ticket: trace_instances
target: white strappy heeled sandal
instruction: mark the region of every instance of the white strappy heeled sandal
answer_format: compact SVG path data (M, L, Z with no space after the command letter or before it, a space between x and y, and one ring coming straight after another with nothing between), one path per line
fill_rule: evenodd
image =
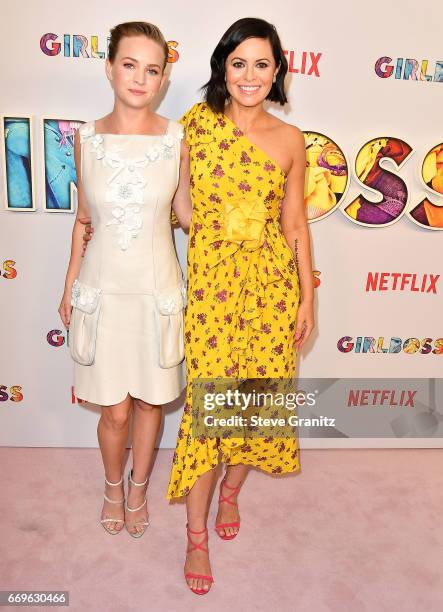
M124 519L110 518L104 518L100 520L100 522L106 531L111 535L115 535L121 532L123 528L117 529L113 529L107 526L108 523L124 523ZM108 503L115 504L122 504L125 502L125 498L118 500L113 500L108 497L104 493L104 498ZM109 486L120 486L123 481L123 476L118 483L112 483L108 481L105 476L105 483Z
M141 520L136 521L131 525L131 529L132 528L140 524L144 530L135 532L131 531L126 521L125 520L125 525L128 532L132 537L137 538L141 537L145 533L146 529L149 525L149 521L141 519ZM128 474L128 490L130 484L134 486L139 487L145 486L148 482L149 477L142 483L136 483L132 478L132 468ZM125 509L129 512L135 512L141 509L147 503L147 499L145 494L145 498L142 504L138 507L134 509L129 507L126 500Z

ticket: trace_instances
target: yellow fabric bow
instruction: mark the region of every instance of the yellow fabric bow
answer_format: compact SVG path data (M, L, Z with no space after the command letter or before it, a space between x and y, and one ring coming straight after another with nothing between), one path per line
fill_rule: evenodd
M224 205L224 221L223 225L224 233L224 240L240 244L247 250L253 251L261 246L264 241L264 231L269 212L265 204L260 200L255 200L249 201L245 198L236 198L238 199L226 201Z

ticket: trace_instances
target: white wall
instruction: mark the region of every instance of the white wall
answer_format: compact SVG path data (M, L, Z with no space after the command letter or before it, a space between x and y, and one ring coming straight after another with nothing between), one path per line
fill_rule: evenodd
M48 331L63 328L57 313L68 258L73 214L43 212L40 121L43 116L86 120L105 115L112 107L112 94L104 75L104 60L44 55L38 44L44 33L71 34L98 35L99 49L104 51L109 28L122 21L144 19L158 24L168 40L178 41L179 62L173 64L168 89L158 111L177 120L199 97L198 88L208 79L210 54L224 31L237 18L257 15L275 23L285 48L294 51L299 64L302 51L322 52L319 64L320 77L292 73L288 78L289 105L283 110L274 106L271 111L303 129L325 133L339 143L352 167L358 149L368 140L379 136L395 136L408 142L415 151L399 173L409 187L409 207L423 199L425 191L420 181L420 163L429 149L443 141L440 115L443 83L378 78L373 67L380 56L429 59L428 74L441 57L441 29L443 6L432 0L387 3L375 0L370 5L346 0L299 3L256 0L182 3L177 0L153 4L135 0L126 9L122 2L93 3L80 0L64 8L45 0L2 3L0 10L4 33L0 39L1 86L0 114L34 116L34 158L36 162L37 211L22 213L1 210L0 268L4 260L14 260L17 276L13 279L0 278L1 340L0 386L22 386L23 401L0 401L0 443L4 445L45 446L95 446L98 412L71 401L72 367L66 344L54 348L45 340ZM443 337L441 285L436 294L405 291L365 292L368 271L441 274L442 233L414 225L406 216L386 228L367 228L353 223L338 210L311 226L315 269L320 271L316 336L300 357L299 374L304 377L383 377L422 378L442 376L442 354L344 354L337 350L337 340L343 336L410 337L437 339ZM168 408L161 446L173 447L180 417L180 405ZM186 238L180 230L176 235L181 264L185 264ZM349 203L361 190L353 176L344 203ZM347 443L356 446L368 444L358 439ZM418 441L402 440L405 447ZM373 444L390 445L388 439Z

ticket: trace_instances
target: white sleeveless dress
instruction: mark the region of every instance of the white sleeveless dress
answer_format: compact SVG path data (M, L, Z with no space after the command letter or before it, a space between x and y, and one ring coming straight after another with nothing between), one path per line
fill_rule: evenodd
M80 399L105 406L122 402L128 394L152 404L162 404L176 399L185 385L184 363L170 367L159 367L158 330L155 325L155 296L164 291L166 295L177 288L183 288L183 278L174 247L170 222L171 202L178 184L180 157L180 142L183 137L183 127L179 124L170 120L165 136L135 135L95 134L95 122L84 123L79 129L81 146L81 177L87 202L90 208L94 234L86 250L78 280L86 285L102 290L100 316L97 329L95 356L92 365L74 364L74 393Z

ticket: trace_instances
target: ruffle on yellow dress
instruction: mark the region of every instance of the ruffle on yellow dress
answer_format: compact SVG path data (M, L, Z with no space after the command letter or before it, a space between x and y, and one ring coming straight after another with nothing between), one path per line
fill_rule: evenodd
M182 118L190 153L193 214L188 247L188 302L185 319L185 344L188 387L186 401L174 456L167 498L185 496L200 475L218 464L219 458L231 465L241 463L258 467L271 474L298 471L299 462L296 438L197 438L192 435L192 382L197 379L220 378L292 378L295 374L296 350L294 346L295 325L299 299L299 282L294 257L280 229L279 206L284 196L285 175L281 168L260 149L253 145L225 115L213 113L204 102L193 106Z

